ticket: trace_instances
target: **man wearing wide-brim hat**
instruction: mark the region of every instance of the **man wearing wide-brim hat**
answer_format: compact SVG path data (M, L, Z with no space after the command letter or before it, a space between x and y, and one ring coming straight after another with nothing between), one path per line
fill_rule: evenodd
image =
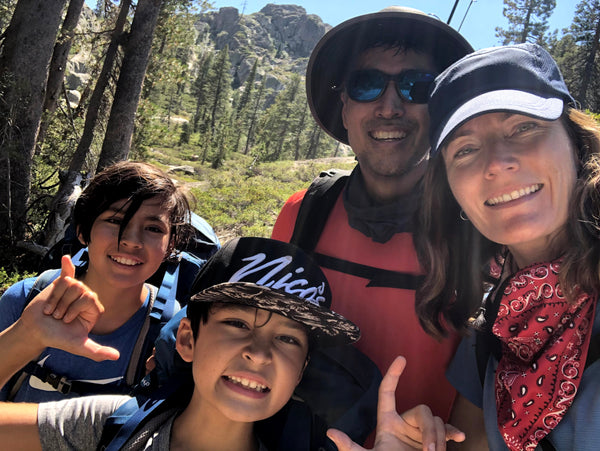
M317 178L318 184L329 188L315 191L311 188L294 194L284 205L273 230L272 238L294 242L314 253L332 286L333 298L332 308L355 322L362 331L362 340L356 345L384 372L397 355L405 356L408 364L399 384L410 389L397 392L397 410L403 411L419 404L429 405L434 413L447 421L455 394L444 375L446 367L456 348L457 337L448 337L439 341L423 332L414 310L414 296L422 273L412 241L412 217L419 205L421 180L427 163L429 118L426 104L430 84L438 73L473 49L461 35L437 18L411 8L389 7L381 11L353 18L331 29L316 46L309 60L306 78L308 102L315 120L330 136L352 148L358 163L350 175L339 179L330 173ZM318 198L324 192L334 199L327 205L317 203L307 207L307 198ZM319 222L325 223L321 231L314 228Z

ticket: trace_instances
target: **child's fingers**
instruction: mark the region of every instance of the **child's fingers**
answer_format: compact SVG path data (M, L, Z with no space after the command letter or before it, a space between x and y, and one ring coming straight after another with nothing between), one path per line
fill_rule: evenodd
M366 450L351 440L350 437L343 432L339 430L335 429L327 429L327 436L334 442L337 447L338 451L366 451Z
M72 281L75 281L75 268L69 255L63 255L61 259L61 272L58 278L51 284L52 288L46 300L46 303L44 307L44 313L47 315L58 315L57 318L61 318L64 311L55 314L55 310L64 293L70 286Z
M89 332L95 324L99 316L104 312L104 308L98 299L95 293L89 290L84 290L73 302L67 303L65 302L66 309L63 314L62 319L65 323L69 323L78 318ZM63 306L62 301L54 312L58 312ZM59 315L52 315L55 317Z
M86 285L81 282L69 277L65 278L61 277L55 281L54 289L47 300L46 305L43 312L48 315L52 315L56 319L62 319L71 305L83 296L95 295Z
M94 341L88 338L83 344L82 349L77 354L91 359L95 361L114 360L118 360L120 356L119 351L114 348L100 345Z

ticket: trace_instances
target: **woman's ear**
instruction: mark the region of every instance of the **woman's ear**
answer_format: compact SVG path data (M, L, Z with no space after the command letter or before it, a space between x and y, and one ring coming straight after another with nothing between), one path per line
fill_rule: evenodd
M193 358L195 341L194 342L194 338L190 320L187 318L183 318L180 322L177 333L176 340L176 348L182 359L187 362L192 362Z

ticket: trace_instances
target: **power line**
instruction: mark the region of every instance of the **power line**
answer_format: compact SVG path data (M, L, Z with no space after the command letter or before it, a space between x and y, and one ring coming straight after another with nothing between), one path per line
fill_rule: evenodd
M460 30L463 24L471 6L476 0L471 0L469 4L461 22L459 26L457 31L461 32L460 31Z
M459 0L456 0L453 7L449 17L447 21L448 26L449 25L453 16L457 6L459 2Z

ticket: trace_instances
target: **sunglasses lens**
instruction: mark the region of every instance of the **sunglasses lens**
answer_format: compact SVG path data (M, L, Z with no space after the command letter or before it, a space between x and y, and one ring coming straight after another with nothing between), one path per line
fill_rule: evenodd
M349 96L352 100L360 102L367 102L372 101L379 97L385 88L387 81L380 71L366 70L364 71L356 71L351 73L348 79L346 89Z
M405 73L396 81L396 85L399 95L405 99L413 103L427 103L429 90L430 87L435 78L435 75L430 73L410 71Z

